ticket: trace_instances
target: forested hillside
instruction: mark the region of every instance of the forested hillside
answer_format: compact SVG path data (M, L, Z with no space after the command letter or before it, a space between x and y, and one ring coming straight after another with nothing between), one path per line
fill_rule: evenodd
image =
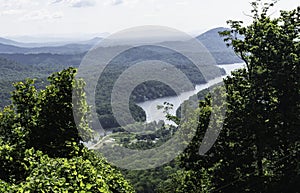
M225 41L245 63L245 68L237 70L224 79L224 85L216 85L197 94L197 109L189 112L193 116L189 118L170 115L168 111L173 105L165 102L161 107L169 120L175 121L176 125L169 125L164 122L143 124L139 122L122 128L117 125L111 113L110 100L113 83L122 72L137 62L159 56L160 60L173 64L185 73L193 84L205 82L202 74L181 57L167 50L161 49L156 51L151 47L134 48L114 59L99 79L96 104L98 112L106 122L107 128L114 127L111 134L104 136L97 136L91 127L90 108L87 104L84 88L85 82L81 79L74 79L78 69L69 66L71 62L77 61L81 56L75 55L29 54L0 55L0 64L1 107L0 116L0 192L22 193L27 192L78 192L129 193L133 192L150 193L238 193L242 192L273 193L299 193L300 171L300 55L300 7L290 11L281 11L279 17L273 17L269 9L277 4L271 3L261 4L260 0L252 2L252 21L248 26L239 21L229 21L230 28L220 32L221 40ZM175 141L177 146L186 144L187 148L170 162L155 168L146 170L128 170L113 166L101 155L107 153L116 159L125 156L118 154L117 147L124 147L140 151L153 149L162 146L177 134L182 137ZM154 81L149 81L136 87L131 97L131 110L135 112L138 120L143 121L144 115L134 102L172 95L172 90ZM141 164L141 160L133 156L129 165L134 166ZM219 134L215 143L205 134L208 130L214 135ZM213 66L208 66L212 71L211 77L223 71ZM204 145L212 147L207 152L200 148ZM85 146L85 142L95 142L89 149ZM214 101L217 95L227 100ZM17 62L4 56L20 58ZM222 54L214 52L215 57L220 58ZM226 109L225 119L220 114ZM61 60L69 64L55 63ZM161 156L169 156L170 150ZM187 144L186 138L191 138L191 142ZM11 100L7 97L11 91ZM187 100L184 104L192 102Z
M119 126L112 114L110 104L111 98L110 94L114 83L122 72L131 66L141 61L157 59L159 58L165 62L169 62L179 69L183 71L193 84L199 84L207 82L199 70L180 54L173 52L167 49L163 49L158 47L145 46L128 50L117 57L107 67L98 81L99 82L96 95L96 106L100 121L104 128L113 128ZM53 54L49 53L31 54L2 54L0 56L7 59L0 60L0 68L5 75L1 77L2 84L1 91L1 98L3 99L0 104L0 107L3 107L9 103L9 94L12 90L12 82L23 80L27 77L37 78L38 87L46 86L41 82L45 82L45 78L52 73L63 69L70 66L78 67L85 53L79 54ZM136 103L167 96L171 96L175 95L175 92L167 86L159 82L153 81L148 81L136 87L132 94L130 104L130 108L135 119L139 121L145 121L145 114L141 108L134 103ZM206 78L209 80L225 74L224 70L217 67L212 64L203 67L203 69L206 73ZM115 49L114 47L112 48L100 48L103 49ZM187 90L187 88L182 88L183 92Z
M220 134L216 143L204 156L199 154L199 148L205 132L208 127L211 110L212 98L209 94L204 101L200 101L199 124L196 135L183 154L179 157L181 170L171 175L169 179L163 182L159 188L159 192L273 192L295 192L299 192L299 168L300 148L299 144L300 108L299 98L300 90L299 83L300 77L299 60L300 46L299 41L300 33L299 29L300 23L300 7L289 12L283 10L280 17L273 19L269 17L269 9L274 4L267 4L259 10L259 1L253 3L253 23L245 28L240 22L230 21L231 30L222 33L235 50L246 61L247 68L236 71L229 77L225 79L225 88L215 88L219 89L226 89L227 105L227 114ZM242 35L246 38L241 40L231 34L236 33Z
M228 107L224 123L219 119L215 120L213 124L217 125L224 124L216 142L204 156L198 152L205 133L209 126L210 116L212 112L212 98L211 94L206 95L209 90L204 90L197 95L200 99L199 108L193 113L197 114L197 119L193 119L180 125L188 130L190 125L198 125L195 136L184 152L171 163L154 169L142 171L124 171L125 176L130 179L138 192L200 192L255 192L270 193L299 192L299 172L300 148L299 144L300 136L299 130L300 124L300 104L299 99L300 89L299 84L300 76L299 61L300 46L299 42L300 34L299 28L300 24L300 8L290 11L283 11L279 18L269 18L268 13L269 8L274 4L267 4L260 10L259 3L255 2L253 6L253 24L244 27L240 22L230 21L231 30L221 33L228 42L246 63L246 68L235 71L232 75L225 78L223 87L215 87L213 93L224 93L227 101L219 105L217 109ZM147 136L138 136L115 134L111 136L126 145L130 144L132 148L142 149L153 148L156 142L173 136L171 131L169 136L161 134L153 139L151 133ZM233 34L244 35L244 39L234 36ZM217 132L217 126L214 131Z
M35 78L36 82L37 88L42 88L46 86L46 80L49 75L54 72L57 72L63 69L68 66L66 66L53 64L50 65L46 64L27 64L16 62L14 61L0 56L0 108L2 108L7 105L10 104L10 99L11 95L10 94L13 90L13 83L16 82L25 80L27 78Z

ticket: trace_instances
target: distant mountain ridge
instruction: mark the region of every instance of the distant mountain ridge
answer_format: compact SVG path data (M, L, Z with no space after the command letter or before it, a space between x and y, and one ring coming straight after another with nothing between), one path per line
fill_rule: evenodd
M19 47L25 48L29 48L48 47L55 47L75 44L86 45L95 45L100 42L103 38L99 37L95 37L91 39L78 41L66 41L48 42L39 42L41 43L36 42L28 43L16 41L9 39L0 37L0 44L2 44Z
M63 45L50 45L39 43L23 43L3 38L0 38L0 54L43 54L47 53L51 54L72 55L85 53L102 40L102 38L96 37L89 40L84 41L80 41L72 43L68 43ZM207 49L211 54L214 58L217 64L224 64L239 63L243 62L234 52L232 48L226 46L225 41L224 43L224 38L219 36L218 32L229 29L221 27L219 28L215 28L208 31L196 37ZM168 42L168 44L174 44L180 46L179 42L173 42Z
M79 54L88 51L91 47L92 49L92 45L86 44L69 44L61 46L57 46L39 47L28 48L26 47L21 47L10 45L0 43L0 53L7 54L38 54L42 53L61 54Z
M0 37L0 43L3 44L16 46L20 46L24 44L22 43L8 39Z
M98 113L101 124L105 125L105 128L117 127L118 125L111 111L111 92L115 83L123 72L139 62L145 61L158 60L172 65L184 73L193 85L205 83L206 81L225 74L224 70L216 66L216 60L218 64L227 63L235 63L237 60L232 59L232 56L227 57L226 54L234 51L228 49L216 29L205 33L198 37L203 44L212 54L215 57L215 61L207 52L195 52L189 49L183 49L188 47L189 41L184 41L180 42L172 41L161 42L160 46L153 46L149 45L143 46L138 46L127 50L113 58L102 73L98 80L96 96L96 112ZM13 45L9 45L3 43L14 43L7 40L2 40L6 42L0 43L0 72L1 76L0 83L0 108L9 103L9 94L13 89L10 83L22 80L27 77L31 77L36 78L41 86L45 86L44 84L46 76L53 72L59 71L70 66L78 67L86 53L93 45L90 45L100 40L97 37L82 44L77 43L60 46L31 47L21 47ZM131 109L139 120L143 120L145 116L141 108L133 104L136 102L140 102L163 97L176 95L173 89L158 81L147 81L137 86L132 92L130 100L132 105ZM192 62L186 57L184 53L179 53L169 48L180 46L187 54L198 54ZM107 53L112 52L115 50L120 50L120 46L117 45L109 47L99 47L96 51ZM170 74L168 78L172 78L173 82L183 82L176 75ZM190 89L189 87L180 87L181 91L186 91ZM200 70L193 63L198 64L204 64ZM92 67L91 72L96 72L96 67ZM126 85L121 89L127 89ZM92 77L91 73L87 75Z
M218 27L220 28L215 28L208 31L196 37L208 50L212 55L215 59L218 64L226 64L239 63L243 62L235 53L233 49L231 47L227 47L225 41L224 43L224 38L219 35L219 32L229 30L228 28Z

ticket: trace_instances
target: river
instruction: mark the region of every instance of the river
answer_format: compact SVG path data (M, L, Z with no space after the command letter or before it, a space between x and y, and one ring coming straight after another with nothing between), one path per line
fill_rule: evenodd
M177 110L180 105L181 104L191 96L198 93L198 92L202 90L210 87L215 84L219 83L228 75L233 71L240 68L244 67L244 63L237 63L233 64L219 65L217 66L225 70L226 74L225 76L219 77L216 78L211 80L204 84L196 85L194 90L181 93L179 96L175 96L159 98L154 100L151 100L136 104L139 106L145 111L146 115L146 122L149 122L162 120L168 123L171 123L165 119L165 116L162 110L163 109L159 110L157 108L158 105L163 105L164 101L170 103L174 105L172 110L169 111L170 114L175 115Z

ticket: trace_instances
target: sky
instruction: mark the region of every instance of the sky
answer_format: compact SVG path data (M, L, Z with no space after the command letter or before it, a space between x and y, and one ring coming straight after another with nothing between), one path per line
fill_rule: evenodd
M157 25L171 27L184 32L196 35L215 27L227 27L226 21L230 19L235 20L242 20L248 23L252 20L249 16L251 8L250 3L251 0L0 0L0 37L40 36L57 37L67 37L100 36L108 33L112 33L132 27L146 25ZM278 15L280 9L290 10L300 5L298 0L282 0L270 11L274 16Z

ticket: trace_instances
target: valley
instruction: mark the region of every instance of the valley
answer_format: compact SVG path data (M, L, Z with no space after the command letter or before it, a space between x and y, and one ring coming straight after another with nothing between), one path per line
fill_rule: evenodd
M35 78L40 88L45 87L46 77L50 74L71 66L76 67L80 65L82 59L92 46L93 46L102 38L95 38L88 41L76 42L65 45L47 45L28 43L22 43L5 39L0 39L0 67L2 74L0 78L1 92L1 99L0 108L9 104L9 93L13 90L12 83L17 81L21 81L28 77ZM99 118L103 128L109 129L119 126L112 114L110 104L110 93L114 83L120 74L129 67L139 61L148 60L159 57L163 61L173 64L187 75L195 86L206 83L200 72L191 65L182 57L167 50L161 50L161 48L143 47L129 50L121 56L114 59L113 64L108 67L98 81L96 97L96 107ZM130 109L136 121L146 121L146 115L142 108L135 104L164 97L167 97L176 95L170 87L155 81L148 81L136 87L133 91L130 101ZM220 46L224 40L219 37L218 31L226 28L216 28L209 31L197 37L197 38L212 54L216 61L216 64L226 64L240 61L230 48ZM216 66L212 65L206 67L208 81L226 73ZM184 87L182 91L188 91ZM229 56L231 57L223 57L223 55ZM135 58L138 54L139 58Z

